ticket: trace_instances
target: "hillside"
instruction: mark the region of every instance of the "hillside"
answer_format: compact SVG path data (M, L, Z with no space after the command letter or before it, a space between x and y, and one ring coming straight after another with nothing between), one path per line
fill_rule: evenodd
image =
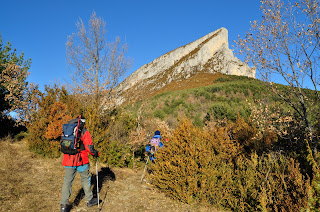
M186 116L196 125L201 127L204 126L205 122L213 119L218 120L225 119L235 121L239 115L244 118L249 119L253 118L252 110L267 108L281 108L283 114L289 113L293 112L292 108L271 91L265 83L257 79L244 76L227 75L219 73L214 74L206 73L200 73L188 79L179 81L175 81L159 90L141 93L142 98L131 104L127 104L123 107L136 116L157 118L167 123L169 127L174 128L178 122L179 118ZM278 88L282 90L284 95L290 95L290 91L288 87L277 83ZM312 90L305 89L305 93L312 99L314 99L314 94ZM313 124L317 121L316 114L310 114L310 118ZM306 103L312 105L312 100Z
M142 117L155 117L168 123L170 127L174 127L181 116L185 116L191 119L193 123L199 126L203 126L206 121L212 119L222 119L226 118L233 121L237 118L238 114L243 117L248 118L251 114L251 109L249 103L255 104L262 100L266 103L275 104L280 104L285 108L289 109L286 105L282 105L277 96L271 94L263 82L256 79L241 76L225 75L218 73L214 74L204 73L200 73L186 80L180 81L175 81L163 88L155 92L148 92L144 93L144 98L149 97L148 99L139 101L134 104L128 104L124 107L133 113L137 113L137 107L138 107Z

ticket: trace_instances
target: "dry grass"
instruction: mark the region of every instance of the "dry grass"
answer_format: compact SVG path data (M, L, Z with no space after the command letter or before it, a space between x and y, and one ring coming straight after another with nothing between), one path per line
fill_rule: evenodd
M0 167L2 179L0 182L1 210L6 211L58 211L57 203L59 202L61 186L58 186L59 182L61 184L63 180L63 174L64 170L61 164L58 160L49 160L41 158L29 152L26 147L26 143L24 141L15 143L11 143L7 141L1 141L1 147L0 152L1 156L0 161ZM53 210L55 206L57 210ZM55 202L54 205L51 203Z
M178 80L174 81L162 88L157 91L156 92L154 95L160 94L164 92L171 91L182 90L199 87L211 85L215 83L214 81L220 77L223 76L221 73L196 73L196 74L187 79L186 79L179 81Z
M25 141L15 142L9 139L0 140L1 145L0 154L0 174L1 178L0 185L1 189L0 194L0 211L22 211L26 212L43 211L60 211L59 204L64 174L64 168L61 164L62 158L54 159L45 159L34 154L28 151L26 145ZM99 163L99 177L100 199L104 200L101 211L151 211L155 212L159 211L215 211L201 206L192 206L180 203L170 199L153 189L144 182L140 185L140 180L143 170L120 169L118 168L110 169ZM77 174L73 187L73 192L70 200L73 205L72 211L97 211L98 207L87 208L81 187L79 174ZM95 166L91 165L91 171L93 174L93 185L96 185L95 178ZM94 192L97 189L93 188Z
M128 103L133 102L137 100L143 100L154 96L165 92L173 91L182 90L199 87L206 86L214 84L217 79L223 76L223 74L219 73L205 73L201 72L199 73L195 73L187 79L182 79L184 80L179 79L175 80L163 87L159 89L155 89L155 90L152 88L157 87L153 84L149 84L143 85L146 83L138 83L140 84L135 86L131 88L130 88L123 93L123 95L127 101L125 102ZM149 92L144 92L147 91Z

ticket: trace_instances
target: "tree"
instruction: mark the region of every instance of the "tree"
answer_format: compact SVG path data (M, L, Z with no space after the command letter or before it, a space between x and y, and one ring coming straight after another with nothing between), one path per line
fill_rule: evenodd
M319 64L320 50L319 27L320 22L319 13L319 0L297 0L293 5L291 0L262 0L261 10L263 15L261 21L253 21L250 31L246 35L244 39L240 38L236 42L239 48L239 52L245 56L246 62L250 62L257 68L260 78L269 84L271 89L287 103L291 106L303 123L304 128L308 134L307 143L308 146L312 145L316 151L316 143L314 137L314 132L311 120L311 115L315 113L319 113L319 109L318 105L320 98L318 90L320 85ZM278 88L276 84L271 81L276 79L280 79L284 80L290 89L286 90ZM312 94L304 87L308 83L312 89Z
M78 32L68 36L68 40L66 44L67 54L67 61L70 66L71 64L71 78L73 82L73 91L76 93L83 94L88 97L93 97L88 100L96 106L101 105L101 100L110 100L113 89L119 83L119 79L124 75L130 64L130 60L125 57L127 50L127 44L122 45L118 36L115 41L108 43L105 37L106 32L105 28L106 24L101 18L97 17L95 12L93 12L88 24L90 28L87 30L81 18L76 25L78 30Z
M36 89L37 91L37 86L30 84L26 81L31 62L31 59L24 60L24 55L22 52L19 56L16 49L12 49L10 41L5 45L3 44L1 34L0 37L0 112L1 114L0 119L7 119L12 111L15 113L18 121L25 121L28 119L30 112L33 107L31 103L33 98L32 97Z

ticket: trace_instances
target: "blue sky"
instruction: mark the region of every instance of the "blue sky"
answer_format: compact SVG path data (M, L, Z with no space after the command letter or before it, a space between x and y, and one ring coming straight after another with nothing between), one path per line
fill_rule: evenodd
M66 61L66 46L67 36L77 31L76 24L80 17L86 25L93 11L107 22L107 39L113 41L117 35L128 44L128 57L133 58L133 64L125 76L129 75L143 65L148 63L167 52L191 42L221 27L227 28L229 32L229 44L231 49L238 35L243 37L250 27L250 21L260 19L260 1L256 0L165 0L158 1L154 0L50 0L8 0L1 2L0 25L0 31L4 42L10 41L19 52L24 52L26 58L31 58L32 62L28 81L40 85L40 89L44 89L44 85L51 85L57 82L63 83L69 76Z

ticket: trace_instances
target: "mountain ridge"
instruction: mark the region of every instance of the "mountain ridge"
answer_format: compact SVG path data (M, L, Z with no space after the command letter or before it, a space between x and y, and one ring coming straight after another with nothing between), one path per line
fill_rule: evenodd
M188 79L200 73L206 73L211 74L220 73L233 75L246 76L255 78L255 68L251 68L245 63L233 56L232 50L229 49L228 45L228 31L224 28L220 28L190 43L175 49L157 58L151 62L142 66L134 72L121 83L117 86L116 91L118 94L117 104L119 105L125 102L131 102L148 96L146 92L156 93L164 87L175 81L179 81Z

